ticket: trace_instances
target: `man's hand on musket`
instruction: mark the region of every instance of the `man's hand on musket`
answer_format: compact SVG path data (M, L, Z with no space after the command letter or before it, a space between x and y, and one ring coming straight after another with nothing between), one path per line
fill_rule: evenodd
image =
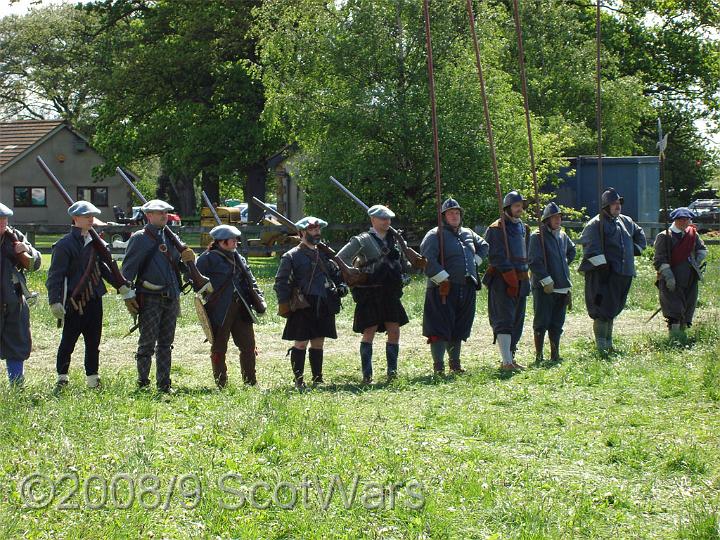
M418 256L420 257L414 258L411 262L411 266L416 269L423 270L426 268L428 261L427 257L422 256Z
M194 262L196 257L194 252L191 248L187 248L181 252L181 260L185 263Z
M140 310L138 302L136 296L135 290L127 288L127 292L123 293L123 297L126 307L130 314L134 316L138 314Z

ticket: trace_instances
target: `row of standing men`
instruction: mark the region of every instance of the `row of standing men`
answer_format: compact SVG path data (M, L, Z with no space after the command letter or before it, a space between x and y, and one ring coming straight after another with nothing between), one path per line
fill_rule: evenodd
M442 206L443 227L428 230L420 246L427 278L422 329L429 345L435 374L444 374L446 356L450 372L462 373L461 348L470 335L475 316L477 291L487 286L489 319L500 356L500 370L511 372L524 369L515 359L524 324L527 298L532 292L534 312L533 327L536 363L543 363L545 335L550 339L550 361L560 361L560 341L572 290L570 266L576 255L575 244L561 228L562 214L555 202L544 207L541 229L534 232L521 220L529 202L515 190L504 196L502 217L488 227L485 239L463 224L464 210L457 201L448 198ZM172 392L170 369L185 264L196 258L191 250L179 253L163 232L171 205L154 199L142 207L149 223L129 239L122 268L126 282L118 284L95 250L88 233L101 210L81 200L67 210L73 221L72 230L55 244L46 284L51 311L64 326L56 360L58 390L67 384L71 355L81 334L85 343L85 369L88 387L97 387L105 281L116 287L139 325L136 359L139 388L149 387L152 354L156 359L156 384L159 391ZM294 342L288 351L295 387L304 388L305 358L308 357L313 384L322 384L324 339L337 337L335 318L349 290L336 263L317 247L327 222L311 216L296 222L301 242L281 257L274 284L279 314L287 319L282 338ZM386 332L385 355L388 380L397 377L401 327L409 321L401 299L410 266L390 225L395 213L383 205L369 208L370 230L353 237L336 255L366 274L367 280L351 289L355 304L353 330L361 335L359 350L363 384L372 384L374 335ZM197 259L197 269L210 280L201 292L214 336L210 354L214 380L221 389L228 381L226 357L230 336L239 350L242 377L245 384L256 385L256 348L250 292L263 296L245 258L237 252L239 229L222 224L211 231L213 242ZM634 259L647 247L644 232L631 218L621 213L623 199L612 187L602 194L601 213L587 223L578 241L584 248L579 269L585 276L585 305L592 320L596 346L602 353L613 350L613 321L624 308L635 272ZM0 203L0 357L6 361L10 382L17 384L23 381L23 365L32 350L25 273L40 268L41 256L19 231L8 226L12 211ZM661 308L672 335L679 335L692 323L706 249L691 221L693 213L681 207L672 212L673 225L656 236L654 257ZM68 292L82 288L84 301L79 306ZM481 278L477 269L486 258L489 266Z

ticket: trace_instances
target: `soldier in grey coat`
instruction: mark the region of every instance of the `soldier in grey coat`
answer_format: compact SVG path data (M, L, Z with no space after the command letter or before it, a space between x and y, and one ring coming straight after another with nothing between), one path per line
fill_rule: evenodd
M702 277L703 263L707 255L707 249L692 223L694 213L686 207L675 209L669 216L673 222L671 226L657 235L654 245L655 249L654 265L658 273L657 286L659 290L660 305L668 327L671 338L682 337L687 327L691 326L698 298L698 285Z
M372 226L369 231L353 237L337 254L349 266L355 266L368 276L367 281L353 288L352 293L355 304L353 331L361 333L360 353L363 384L371 384L373 375L372 360L374 336L378 332L387 332L387 342L385 347L388 381L396 377L398 366L400 328L409 321L401 301L405 275L411 266L399 248L397 240L390 229L391 219L396 216L390 209L382 205L374 205L367 210Z
M122 270L127 280L134 283L134 288L123 297L130 314L139 316L139 337L136 357L138 373L138 387L144 388L150 385L149 375L152 353L156 356L157 387L160 392L172 393L170 373L171 355L179 309L179 300L182 284L181 272L187 271L184 263L194 259L194 253L180 254L163 230L168 221L168 212L174 208L164 201L151 200L141 207L148 221L144 228L132 235L127 245ZM211 293L211 283L205 285Z
M530 237L529 262L534 311L533 328L537 364L543 362L544 335L548 332L551 352L551 361L555 362L560 360L559 347L560 338L562 333L567 309L571 299L570 263L574 260L576 253L575 245L561 228L562 214L557 204L551 202L545 208L541 217L542 237L540 230L533 232Z
M476 298L480 285L477 268L488 254L488 245L483 238L470 229L462 226L464 210L455 199L450 198L443 202L441 209L443 220L443 253L441 257L438 227L431 229L425 236L420 247L421 254L428 260L424 273L428 276L423 315L423 334L430 344L435 374L444 374L444 354L448 352L450 372L464 373L460 360L461 344L468 339L475 318Z
M504 196L502 223L499 218L489 226L486 235L489 246L489 266L483 278L483 282L488 288L488 316L501 356L501 371L511 371L525 369L515 359L517 345L522 335L526 311L527 296L530 292L528 269L528 253L530 234L529 227L520 219L529 202L514 189Z
M25 272L39 269L41 262L41 255L27 240L21 232L8 226L8 218L13 215L13 211L0 202L0 358L5 360L10 384L21 386L24 379L24 362L30 355L32 343L31 338L28 299L33 298L27 290Z
M598 350L602 353L613 351L612 338L614 319L624 309L633 278L636 275L634 257L640 255L646 246L646 238L643 230L629 217L621 213L624 200L614 188L608 188L601 196L602 233L600 227L600 216L593 217L586 225L578 241L583 247L583 258L578 270L585 274L585 301L588 313L593 320L593 329Z

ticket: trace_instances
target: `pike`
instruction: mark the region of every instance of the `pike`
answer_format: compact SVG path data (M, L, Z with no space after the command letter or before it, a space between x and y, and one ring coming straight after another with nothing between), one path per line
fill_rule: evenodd
M101 261L108 267L113 277L113 285L118 291L121 287L130 285L121 272L116 262L113 258L106 244L100 237L96 231L91 226L89 233L93 247L100 257ZM70 295L70 301L74 308L82 314L82 309L86 302L85 293L88 285L89 273L86 271L79 282ZM67 192L60 181L54 174L40 156L36 156L37 163L55 187L68 206L71 206L75 202Z
M423 0L423 12L427 58L428 88L430 100L434 165L435 191L437 222L437 233L441 266L445 267L444 240L441 195L441 177L439 147L439 139L436 104L434 69L430 15L429 6L429 0ZM447 300L447 291L440 291L441 304L445 304Z
M317 244L318 249L324 253L336 263L339 267L346 284L350 287L364 283L367 278L367 274L361 273L357 268L351 267L337 255L335 251L323 242ZM285 216L256 197L252 197L252 202L275 217L293 233L298 233L297 226Z
M408 260L414 268L423 269L427 266L427 259L418 253L408 245L406 241L399 232L394 227L390 226L389 230L395 237L398 241L402 250ZM330 175L330 181L366 212L369 208L364 202L355 195L346 187L334 177Z
M240 267L244 276L247 281L250 292L250 299L255 312L252 310L243 296L239 295L240 299L247 309L249 313L256 323L259 322L254 312L261 314L265 313L267 309L267 305L263 298L259 295L252 285L252 279L248 265L240 263ZM217 225L221 225L222 221L216 211L205 191L202 191L202 195L205 202L213 215Z
M196 292L200 291L210 280L199 272L194 261L194 255L192 260L185 263L188 269L190 276L190 280L193 290ZM190 249L166 224L163 230L178 252L182 253ZM120 167L116 167L116 171L127 184L133 192L143 204L147 203L147 200L134 184L124 171Z

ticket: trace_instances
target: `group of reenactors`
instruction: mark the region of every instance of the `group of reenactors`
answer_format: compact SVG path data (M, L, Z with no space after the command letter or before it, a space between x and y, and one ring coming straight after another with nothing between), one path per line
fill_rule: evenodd
M484 238L463 224L464 208L450 197L441 206L442 226L429 230L420 244L421 260L410 263L390 222L396 215L383 204L369 207L370 229L352 238L336 256L364 277L350 289L333 256L318 248L326 221L309 215L295 223L301 242L281 256L274 284L279 314L286 319L282 338L293 343L288 351L295 387L305 388L305 364L308 357L313 384L323 383L323 353L325 338L337 339L335 317L341 309L341 299L351 291L355 306L352 330L360 335L359 353L363 384L372 384L375 334L386 333L385 354L387 379L398 376L400 328L409 321L401 300L411 267L422 268L427 278L422 329L430 348L434 374L445 374L445 355L450 373L462 373L461 348L470 335L475 316L477 293L484 284L488 291L488 315L503 371L510 372L526 369L515 359L525 320L527 298L532 293L534 311L533 328L536 363L543 364L546 333L550 344L550 362L560 361L560 341L572 290L570 266L576 256L575 244L561 228L562 212L553 201L543 209L540 228L534 231L522 220L529 201L515 190L504 196L502 217L490 224ZM167 238L168 203L152 199L142 207L148 223L129 238L122 267L121 283L98 254L88 234L101 211L89 202L79 201L69 207L72 229L54 245L46 284L51 311L63 330L57 357L57 389L67 385L70 359L80 334L84 338L87 385L95 389L101 383L98 374L105 280L117 289L137 323L139 335L136 357L139 388L149 387L152 354L156 361L156 384L159 391L172 393L171 362L181 294L190 262L209 280L199 291L213 334L210 356L214 380L221 389L228 381L226 357L230 336L239 350L242 379L248 385L256 384L256 349L252 296L264 298L245 258L236 251L241 232L232 225L219 225L211 230L212 244L196 259L191 249L181 251ZM635 258L647 247L643 229L622 212L623 198L611 187L602 194L600 213L587 223L578 241L584 248L579 270L585 277L585 304L592 321L596 346L603 354L613 351L613 322L624 308L635 272ZM679 207L671 213L672 225L656 236L654 257L661 308L672 337L679 337L692 323L707 250L692 223L693 212ZM13 211L0 203L0 358L5 359L10 383L23 384L23 365L32 349L25 273L40 268L41 256L20 231L7 225ZM488 264L482 277L478 270L486 259Z

